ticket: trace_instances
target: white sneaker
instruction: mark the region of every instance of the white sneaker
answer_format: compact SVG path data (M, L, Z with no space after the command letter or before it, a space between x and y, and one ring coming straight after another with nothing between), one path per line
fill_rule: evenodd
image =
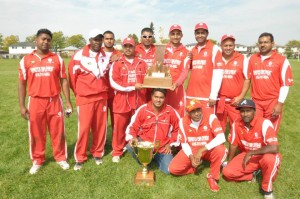
M112 162L117 163L121 162L120 161L120 157L118 156L113 156L112 161Z
M103 164L103 160L102 159L98 157L94 157L94 158L96 165L100 165Z
M65 161L61 161L56 163L64 170L68 170L70 167L70 165Z
M32 174L32 175L37 173L41 167L43 165L39 165L33 164L33 165L30 170L29 173Z
M273 193L269 194L265 194L264 196L264 199L275 199L275 195L274 197Z

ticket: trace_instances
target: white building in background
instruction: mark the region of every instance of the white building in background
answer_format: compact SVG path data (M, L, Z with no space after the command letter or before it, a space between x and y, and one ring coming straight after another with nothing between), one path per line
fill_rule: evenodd
M36 47L35 43L31 42L19 42L21 43L14 44L9 46L9 57L12 58L18 58L25 55L31 53L34 49L35 51Z

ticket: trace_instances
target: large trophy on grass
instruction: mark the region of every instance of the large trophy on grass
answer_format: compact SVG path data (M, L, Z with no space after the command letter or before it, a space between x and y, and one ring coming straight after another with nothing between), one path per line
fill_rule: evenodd
M143 86L145 88L159 88L170 89L172 86L172 78L170 74L169 68L163 65L163 58L166 46L166 45L161 44L163 45L156 45L156 56L155 54L156 59L156 63L150 67L148 68L146 76L144 77Z
M160 144L160 141L155 141L154 143L146 141L141 141L143 142L136 142L132 143L133 148L133 152L134 152L137 158L142 165L142 171L138 171L135 178L134 183L137 184L154 185L155 177L155 175L153 171L148 171L147 167L150 162L152 161L153 157L157 152L159 148ZM156 151L154 154L154 150Z

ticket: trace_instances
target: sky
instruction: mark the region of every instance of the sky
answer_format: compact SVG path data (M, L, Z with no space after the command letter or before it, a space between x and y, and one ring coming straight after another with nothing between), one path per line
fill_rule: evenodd
M162 28L164 38L168 38L168 31L171 25L176 24L181 25L183 32L182 44L195 43L194 32L195 23L204 22L208 25L209 30L209 34L208 38L219 41L223 34L233 34L236 38L236 43L244 45L254 45L257 41L259 35L263 32L271 32L274 36L276 45L284 45L291 40L300 40L300 0L237 0L233 1L227 0L125 0L41 0L0 0L0 33L5 37L11 35L18 35L21 42L25 41L25 37L35 34L39 28L47 28L53 32L62 31L65 36L69 36L81 34L87 39L88 32L92 29L109 30L114 31L116 39L120 38L123 39L130 34L135 34L139 37L142 28L147 27L153 22L155 30L155 35L158 39L160 35L159 29Z

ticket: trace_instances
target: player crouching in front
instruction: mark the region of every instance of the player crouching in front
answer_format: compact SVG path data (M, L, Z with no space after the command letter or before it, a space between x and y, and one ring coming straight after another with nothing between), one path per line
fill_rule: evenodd
M231 131L228 138L230 144L228 159L228 165L223 168L223 178L229 181L251 181L258 170L262 170L262 181L261 188L265 199L274 199L274 196L272 192L272 183L276 178L281 160L281 156L279 153L277 135L270 120L255 115L256 109L254 102L251 100L243 100L237 108L240 111L241 119L236 120L232 125ZM239 148L240 154L234 156Z
M171 162L169 166L169 170L171 174L176 175L184 175L194 173L197 171L197 167L202 163L202 159L206 161L210 162L210 173L207 174L207 178L210 188L214 192L220 191L217 182L219 180L220 172L220 167L222 163L225 159L227 155L227 150L223 143L225 142L225 136L219 121L214 114L202 114L202 105L200 101L196 100L192 100L186 108L188 115L181 119L179 125L180 129L179 133L182 149L174 158Z

